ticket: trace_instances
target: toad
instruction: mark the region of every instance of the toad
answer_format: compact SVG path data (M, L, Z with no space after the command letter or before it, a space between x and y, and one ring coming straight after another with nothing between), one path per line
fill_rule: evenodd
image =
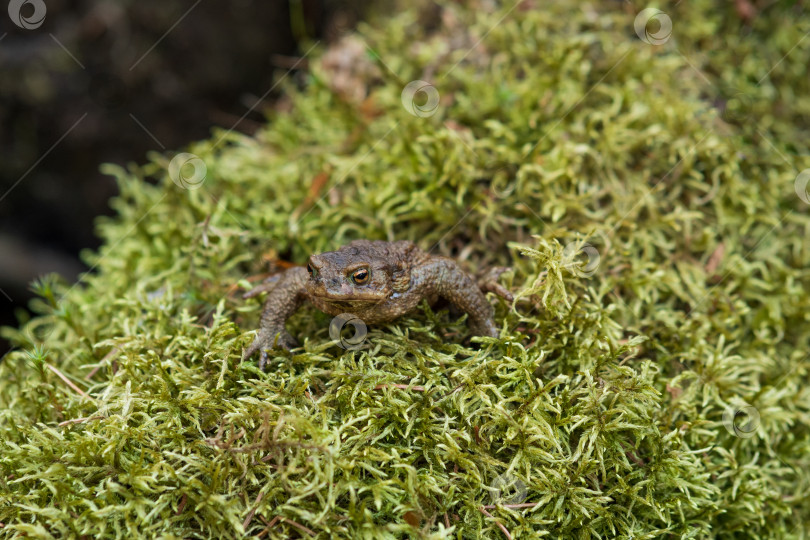
M265 302L257 337L244 353L243 361L261 349L260 369L264 369L268 359L266 351L273 348L290 349L298 344L285 328L285 321L306 301L331 316L350 312L367 324L389 322L411 311L425 298L432 306L440 297L468 315L471 332L476 335L494 337L499 335L493 316L493 310L483 293L493 292L510 301L513 297L496 279L506 268L494 268L478 283L452 259L428 254L409 241L397 242L357 240L335 251L312 255L306 267L289 268L246 294L246 298L271 290Z

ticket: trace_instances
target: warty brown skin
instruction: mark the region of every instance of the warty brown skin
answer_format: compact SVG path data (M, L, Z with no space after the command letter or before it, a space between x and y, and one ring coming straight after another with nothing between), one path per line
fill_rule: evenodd
M311 256L307 268L293 267L270 279L272 283L258 287L245 296L252 296L273 287L266 300L257 337L244 353L245 360L261 349L260 369L264 369L267 359L265 350L276 348L290 349L298 344L285 328L286 321L306 300L329 315L352 313L368 324L389 322L414 309L423 298L432 305L440 296L468 314L471 331L476 335L495 337L499 335L493 316L493 309L481 291L492 291L510 300L512 295L494 281L503 269L494 269L495 273L490 272L486 282L479 285L450 258L429 255L409 241L394 242L357 240L337 250Z

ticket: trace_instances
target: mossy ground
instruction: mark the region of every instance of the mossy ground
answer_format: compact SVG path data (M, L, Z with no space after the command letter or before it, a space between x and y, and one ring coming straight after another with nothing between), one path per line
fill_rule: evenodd
M167 175L171 153L114 173L120 185L116 217L98 222L105 246L84 257L93 270L76 286L43 279L35 317L7 333L19 348L0 363L0 537L222 537L500 538L806 537L810 510L810 389L808 384L810 208L795 191L797 175L809 166L810 16L788 2L771 3L748 22L736 3L686 2L660 5L672 20L672 36L659 46L639 40L632 23L644 6L620 2L522 5L447 2L441 11L411 9L360 30L378 74L364 71L370 94L363 102L338 92L314 52L304 90L290 88L289 109L275 114L255 138L223 131L188 148L208 169L200 189L181 189ZM450 312L425 308L390 325L372 327L362 350L346 351L329 340L327 316L307 307L289 325L304 349L274 357L266 374L239 359L259 321L260 299L243 300L236 285L267 271L269 261L303 262L309 253L332 249L355 238L409 239L434 252L458 257L472 271L503 263L516 269L504 279L520 297L513 306L493 297L502 336L465 342L466 323ZM402 89L417 78L433 82L441 99L432 115L414 116L402 105Z

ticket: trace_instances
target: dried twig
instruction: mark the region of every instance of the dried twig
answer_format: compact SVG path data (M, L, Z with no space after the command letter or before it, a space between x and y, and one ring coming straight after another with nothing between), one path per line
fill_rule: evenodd
M96 401L78 387L56 368L50 364L45 363L45 366L58 376L61 379L72 389L80 395L85 398L93 402Z
M316 536L316 533L310 529L294 521L284 517L278 516L280 520L285 522L312 536Z
M626 446L623 442L619 441L619 443L625 451L625 455L635 463L641 467L646 467L646 462L641 458L633 451Z
M181 499L180 503L176 512L176 515L181 515L184 510L187 503L187 495L185 492L181 498Z
M436 402L437 403L442 400L454 393L458 391L463 387L464 387L465 383L462 383L457 386L451 391L447 393L443 396L439 398Z
M483 507L479 507L479 511L486 516L494 520L496 524L501 530L508 540L514 539L507 529Z
M518 504L513 504L491 505L486 505L481 508L488 509L494 509L499 507L506 508L532 508L538 505L540 503L522 503Z
M101 360L98 365L85 376L85 380L90 380L101 368L109 359L116 355L120 352L120 347L114 347L111 351L106 354Z
M268 533L273 526L279 521L279 516L274 517L271 521L268 522L267 519L260 515L259 517L266 526L256 537L261 538Z
M102 415L97 415L99 416L86 417L67 420L62 422L58 424L58 427L63 427L72 424L76 424L81 423L107 418L106 416Z
M397 388L405 390L410 389L414 391L425 391L425 388L422 386L411 386L403 384L379 384L373 389L378 390L386 388Z
M259 492L259 493L254 503L253 507L248 514L243 524L243 529L247 529L251 522L258 508L259 503L260 503L264 496L264 492Z

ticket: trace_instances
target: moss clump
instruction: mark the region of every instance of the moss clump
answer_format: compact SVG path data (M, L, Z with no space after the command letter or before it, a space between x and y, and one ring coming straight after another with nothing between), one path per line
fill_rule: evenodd
M168 175L171 154L125 170L109 168L121 184L116 217L98 223L105 246L85 258L94 269L74 287L49 278L38 284L37 316L9 335L19 348L0 363L0 537L185 537L233 536L402 538L669 537L803 537L810 514L810 388L808 374L810 258L808 206L795 191L797 175L808 166L808 139L810 16L778 4L745 23L734 6L697 1L671 6L672 36L659 46L637 39L632 22L643 7L624 3L492 8L490 2L446 3L427 31L415 9L362 32L375 68L360 70L363 91L343 94L332 84L336 75L314 60L308 82L255 138L224 131L189 148L207 167L200 189L181 189ZM260 301L242 299L234 285L267 270L267 260L303 262L308 253L334 248L355 238L416 240L425 249L458 257L472 270L505 263L516 269L506 281L519 296L513 306L493 298L503 337L465 344L466 323L446 311L427 308L387 326L372 328L361 350L343 350L328 339L329 317L305 308L290 323L304 350L274 357L267 374L238 359L257 325ZM440 100L409 107L402 105L403 87L415 79L432 80Z

